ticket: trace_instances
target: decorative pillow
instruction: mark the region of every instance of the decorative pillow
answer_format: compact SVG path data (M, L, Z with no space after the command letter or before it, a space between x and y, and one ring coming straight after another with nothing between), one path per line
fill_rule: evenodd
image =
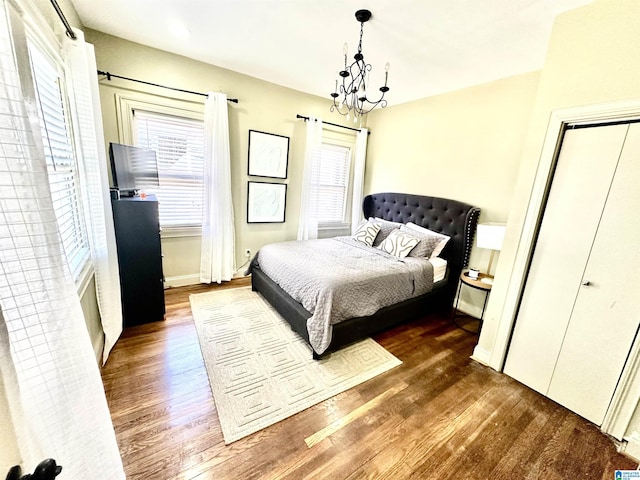
M375 239L381 227L381 224L374 223L367 221L363 221L360 225L353 236L354 239L366 244L367 245L372 246Z
M404 224L401 223L388 221L380 218L369 217L369 221L373 223L380 224L381 226L380 230L374 242L373 246L379 246L389 234L393 230L398 228Z
M412 235L403 233L398 229L394 229L378 247L382 250L397 257L402 258L406 257L413 248L419 243L420 239Z
M429 258L433 258L438 257L450 239L450 237L446 235L439 233L417 225L415 223L409 222L405 226L412 231L410 232L414 235L422 234L422 235L431 237L434 236L438 237L440 240L433 250L429 256Z
M411 229L405 225L401 225L400 231L416 237L420 240L417 246L413 249L411 251L408 256L413 257L422 257L431 258L432 253L442 240L442 237L432 234L425 234L416 230Z

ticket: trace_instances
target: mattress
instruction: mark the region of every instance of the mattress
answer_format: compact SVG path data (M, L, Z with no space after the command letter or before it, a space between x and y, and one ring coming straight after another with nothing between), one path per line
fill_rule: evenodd
M447 262L444 258L436 257L429 260L433 267L433 282L435 283L440 281L444 279L446 274L447 266Z

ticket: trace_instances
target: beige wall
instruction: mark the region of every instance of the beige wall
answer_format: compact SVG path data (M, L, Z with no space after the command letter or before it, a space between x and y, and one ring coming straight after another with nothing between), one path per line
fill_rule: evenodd
M512 194L539 79L540 72L532 72L372 112L367 124L373 133L369 142L365 188L366 192L387 191L401 191L459 199L482 208L482 220L506 221L510 199Z
M87 328L94 352L98 364L102 366L102 358L104 343L104 334L97 302L97 295L95 285L95 279L91 278L85 290L82 292L80 300Z
M41 14L53 31L64 35L65 29L50 1L51 0L31 0L31 2ZM78 15L73 5L70 0L58 0L58 4L63 12L65 17L72 27L77 28L81 28L82 24ZM18 4L22 2L18 0Z
M481 221L506 222L527 131L540 76L540 72L532 72L417 101L372 112L368 121L372 133L368 146L365 192L398 191L457 199L481 208ZM464 310L478 315L484 298L482 293L463 288L461 300ZM470 264L484 271L488 265L490 252L474 248Z
M223 91L230 98L239 98L239 104L229 104L229 118L232 184L236 231L236 260L238 267L245 262L244 249L249 248L254 252L267 243L296 239L300 189L305 142L305 130L304 121L296 119L296 114L319 116L335 123L340 123L341 118L330 118L329 100L282 87L231 71L166 52L150 48L92 30L86 30L87 41L95 45L98 69L116 74L200 92ZM250 129L273 133L290 137L288 180L283 181L288 184L285 224L246 224L248 133ZM187 277L199 274L200 237L182 237L178 238L163 238L164 272L166 278ZM114 95L132 90L194 100L194 96L176 94L172 92L116 79L111 82L102 79L100 87L106 142L119 142Z

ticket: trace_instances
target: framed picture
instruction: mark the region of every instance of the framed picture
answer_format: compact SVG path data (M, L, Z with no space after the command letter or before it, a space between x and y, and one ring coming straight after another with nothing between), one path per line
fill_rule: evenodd
M247 223L283 223L285 220L286 194L287 185L278 183L255 182L249 181L248 186L247 209Z
M289 137L252 130L249 130L248 169L248 176L254 176L287 179Z

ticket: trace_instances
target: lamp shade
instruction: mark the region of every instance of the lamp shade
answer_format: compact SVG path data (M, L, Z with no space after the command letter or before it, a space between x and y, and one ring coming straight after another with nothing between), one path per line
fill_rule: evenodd
M478 224L477 229L477 246L480 248L494 250L501 250L505 232L506 230L506 225L497 223L484 223L482 224Z

